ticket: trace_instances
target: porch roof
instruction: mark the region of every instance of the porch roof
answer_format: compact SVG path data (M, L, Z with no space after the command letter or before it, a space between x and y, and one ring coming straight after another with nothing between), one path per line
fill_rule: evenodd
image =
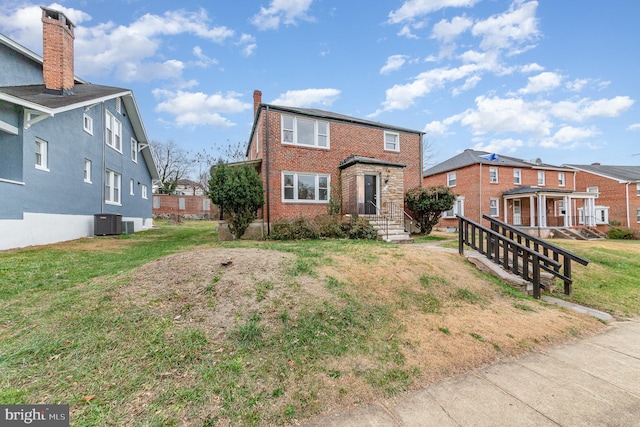
M407 166L404 164L392 162L387 161L370 157L362 156L355 156L355 155L347 158L342 161L339 165L339 169L343 169L352 165L357 164L367 164L384 166L397 167L403 168Z
M502 194L505 199L509 199L518 198L524 196L530 196L543 195L553 197L558 197L566 195L571 197L584 199L589 198L596 198L598 194L589 192L578 192L566 189L559 189L547 188L532 186L524 186L520 187L516 187L506 191Z

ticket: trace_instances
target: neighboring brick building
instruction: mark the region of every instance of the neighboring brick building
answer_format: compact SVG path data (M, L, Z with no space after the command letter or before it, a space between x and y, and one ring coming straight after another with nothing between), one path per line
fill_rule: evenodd
M482 214L494 217L510 224L526 228L530 231L547 235L539 230L555 227L595 226L597 222L595 204L595 197L594 193L576 191L575 180L575 171L569 168L545 164L538 159L532 163L521 159L468 149L463 152L425 171L423 182L423 186L443 185L448 186L458 197L454 209L443 214L438 226L444 228L457 228L457 214L482 223Z
M422 143L422 132L355 118L321 110L277 106L262 103L260 91L254 91L254 122L247 151L248 163L255 165L263 180L265 188L265 203L262 214L267 225L280 218L291 218L301 216L314 216L327 213L330 201L339 204L343 214L374 214L378 212L387 213L394 205L404 208L404 194L407 190L421 185Z
M599 228L606 229L609 223L617 224L640 231L640 166L620 166L602 165L598 163L590 165L577 165L571 164L566 166L575 170L576 178L576 189L580 191L592 192L596 194L596 216L598 220Z
M217 208L213 205L208 197L204 196L157 194L153 194L153 218L169 218L173 215L179 215L186 219L218 219L218 213Z

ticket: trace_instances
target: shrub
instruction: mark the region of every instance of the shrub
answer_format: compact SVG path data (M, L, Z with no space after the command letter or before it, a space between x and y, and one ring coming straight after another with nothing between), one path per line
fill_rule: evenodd
M270 237L275 240L293 240L327 238L343 238L347 237L351 239L366 239L375 240L377 237L377 232L366 220L358 218L345 218L333 215L320 215L312 219L301 217L293 219L280 219L272 223Z
M421 187L417 187L410 190L405 194L405 202L408 208L413 211L417 220L417 226L421 234L430 234L433 228L438 222L443 211L447 211L453 208L457 196L447 187L440 185L441 186Z
M608 231L608 238L613 239L634 239L634 231L628 228L620 227L611 227Z

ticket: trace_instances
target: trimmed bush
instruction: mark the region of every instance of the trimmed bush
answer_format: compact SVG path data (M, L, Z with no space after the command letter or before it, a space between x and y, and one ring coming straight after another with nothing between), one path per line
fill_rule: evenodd
M629 240L634 239L634 232L632 229L621 227L611 227L608 231L608 239L627 239Z
M354 239L373 240L377 239L377 232L366 220L358 218L345 218L333 215L321 215L312 219L301 217L293 219L280 219L272 223L270 236L274 240L294 240L328 238L345 238Z

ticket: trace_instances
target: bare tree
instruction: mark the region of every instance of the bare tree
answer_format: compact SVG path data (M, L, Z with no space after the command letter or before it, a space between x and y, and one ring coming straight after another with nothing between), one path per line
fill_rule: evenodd
M158 192L162 194L172 194L176 189L179 180L187 177L191 170L193 165L193 160L189 157L189 153L178 146L172 139L166 142L154 141L151 142L151 147L154 160L159 173L161 183Z
M193 161L196 171L194 172L195 176L195 180L203 189L206 195L209 190L209 181L211 177L210 170L211 172L211 167L217 163L217 159L212 155L204 149L194 154Z
M247 153L247 142L240 141L234 144L229 143L222 151L222 155L225 160L230 163L243 161L247 160L246 151Z
M434 160L437 154L434 147L434 141L430 137L426 136L422 140L423 147L422 145L423 159L423 171L431 167L435 164Z

